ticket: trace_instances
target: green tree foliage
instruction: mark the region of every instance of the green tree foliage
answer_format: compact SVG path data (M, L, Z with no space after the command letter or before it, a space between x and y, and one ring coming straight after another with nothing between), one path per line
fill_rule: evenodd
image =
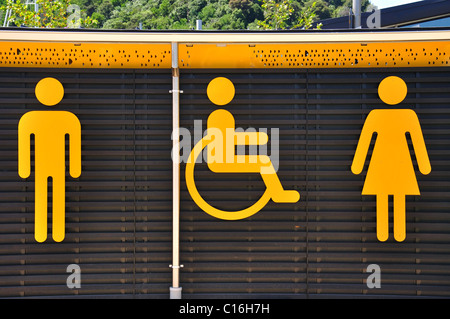
M246 29L249 23L253 22L259 18L263 18L263 13L260 5L248 0L152 0L137 0L127 2L123 5L115 7L110 13L109 16L105 15L106 20L101 27L111 29L131 29L138 28L141 22L144 29L194 29L196 19L202 20L203 29Z
M23 25L31 27L44 27L55 28L67 26L67 17L66 12L68 4L68 1L64 0L58 1L47 1L37 0L38 8L37 13L34 8L30 8L30 6L25 4L25 1L18 0L16 1L8 0L6 3L6 9L11 10L12 13L9 22L18 26Z
M272 0L263 0L262 7L264 11L264 15L265 19L262 21L257 21L257 25L262 28L268 30L272 29L276 30L281 29L298 29L302 28L307 29L311 28L316 16L316 2L312 2L309 6L300 7L297 2L290 0L284 0L280 1Z
M2 7L2 11L9 10L11 11L11 15L8 20L10 24L14 24L17 26L37 27L44 28L62 28L67 27L69 14L68 15L69 0L36 0L38 10L36 12L34 5L27 5L25 0L6 0ZM78 22L82 25L90 27L96 23L91 17L81 17L81 14L77 22Z
M348 15L351 9L352 0L37 0L43 3L61 3L64 8L69 4L75 4L81 7L82 19L88 22L83 25L85 27L111 29L137 29L141 24L143 29L159 30L164 29L195 29L195 20L202 19L203 29L208 30L263 29L286 29L309 28L316 20ZM53 15L55 23L43 22L37 26L48 27L60 27L66 24L63 20L67 18L67 14L62 12L59 16ZM32 21L20 11L15 11L14 20L16 24L24 24L24 18L28 19L25 24L32 25ZM370 0L362 0L363 11L370 7ZM12 0L0 0L0 5L3 3L12 2ZM22 1L22 6L25 0L18 0L16 2Z
M268 21L265 17L266 11L270 10L269 5L265 6L266 0L154 0L133 0L117 6L106 14L102 13L102 16L93 15L97 20L103 22L102 27L109 29L129 29L138 28L140 22L144 29L194 29L196 19L202 20L203 29L222 30L248 29L292 28L301 24L306 21L309 23L313 21L315 16L312 8L304 8L303 3L295 0L283 0L289 2L291 13L278 27L269 22L264 25L262 21ZM282 1L274 1L270 2L284 2Z

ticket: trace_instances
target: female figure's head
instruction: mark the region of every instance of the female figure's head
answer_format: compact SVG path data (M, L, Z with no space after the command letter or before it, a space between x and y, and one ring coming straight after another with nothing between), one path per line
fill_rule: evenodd
M381 100L385 103L389 105L396 105L401 103L406 98L407 92L407 86L403 79L395 76L389 76L383 80L379 85L378 89L378 93Z

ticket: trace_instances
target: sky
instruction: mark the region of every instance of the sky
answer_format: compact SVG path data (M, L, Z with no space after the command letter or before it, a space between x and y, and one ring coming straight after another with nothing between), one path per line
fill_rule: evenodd
M399 5L413 3L413 2L417 2L420 0L371 0L371 3L375 5L380 9L391 7Z

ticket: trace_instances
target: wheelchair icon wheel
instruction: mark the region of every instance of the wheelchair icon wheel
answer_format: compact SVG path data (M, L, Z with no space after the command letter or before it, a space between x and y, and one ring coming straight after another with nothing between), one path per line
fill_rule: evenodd
M195 184L194 175L194 169L197 159L201 154L203 150L211 141L204 138L193 147L186 165L186 170L185 174L187 187L190 194L195 203L205 212L214 217L225 220L238 220L247 218L255 214L265 207L271 198L271 196L267 188L264 193L259 199L258 201L251 206L242 210L234 211L226 211L213 207L202 198Z

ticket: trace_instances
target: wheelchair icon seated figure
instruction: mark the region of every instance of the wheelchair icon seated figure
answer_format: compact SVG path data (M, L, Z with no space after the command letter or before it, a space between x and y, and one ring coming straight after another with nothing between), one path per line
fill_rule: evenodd
M249 217L260 211L271 199L277 203L296 203L300 198L300 194L294 190L284 190L269 156L263 155L236 155L235 145L263 145L268 143L268 134L261 132L235 132L235 120L232 114L224 109L217 109L210 114L207 121L207 135L200 140L193 148L188 159L186 167L186 182L189 193L196 204L205 212L217 218L227 220L237 220ZM260 173L266 188L265 192L256 203L249 207L238 211L226 211L213 207L202 198L195 184L194 177L194 167L205 146L209 147L206 161L210 170L215 173ZM210 82L207 89L207 95L210 101L219 106L224 106L233 100L235 93L235 87L229 79L222 77L217 77Z

